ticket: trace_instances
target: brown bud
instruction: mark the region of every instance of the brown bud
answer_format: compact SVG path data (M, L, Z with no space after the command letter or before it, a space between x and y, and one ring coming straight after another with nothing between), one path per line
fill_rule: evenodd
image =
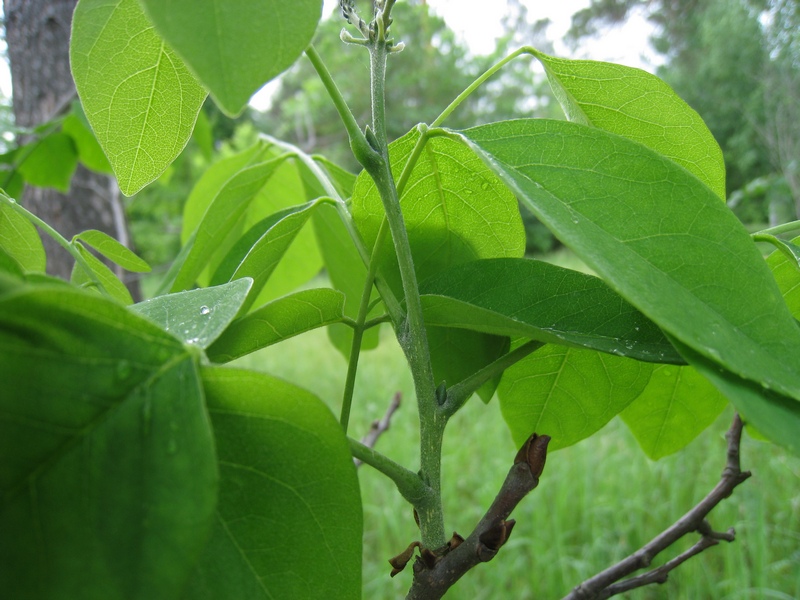
M479 543L477 551L479 559L483 562L487 562L493 558L499 550L507 541L515 524L515 520L500 520L479 535Z
M451 551L458 547L465 541L463 537L458 534L457 532L453 532L453 534L448 544L448 550Z
M530 469L533 477L538 480L542 473L545 465L546 459L547 447L551 439L550 436L533 433L526 441L519 450L515 458L514 463L526 462Z
M421 546L420 542L416 541L410 544L403 552L389 560L390 564L393 568L390 574L392 578L403 570L413 555L414 549Z

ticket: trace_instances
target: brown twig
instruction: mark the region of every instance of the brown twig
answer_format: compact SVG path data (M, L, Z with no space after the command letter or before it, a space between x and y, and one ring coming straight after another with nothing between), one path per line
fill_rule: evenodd
M575 588L562 600L601 600L643 586L666 581L669 573L691 557L716 544L721 540L734 541L734 530L723 533L713 531L706 517L721 501L730 496L734 489L752 475L749 471L741 472L739 452L743 424L737 413L726 435L727 443L727 460L720 481L708 495L686 514L643 547L613 566L585 581ZM695 531L701 534L700 540L688 550L661 566L636 577L621 581L625 577L638 570L648 567L655 556L687 534Z
M394 395L390 404L385 414L381 419L373 421L367 434L361 439L361 443L368 448L374 448L380 436L390 428L392 418L395 412L399 409L403 395L398 390ZM362 465L362 461L354 457L354 462L357 468Z
M481 562L487 562L493 558L508 539L515 522L507 519L520 501L537 486L545 464L549 436L533 434L521 448L501 488L492 504L466 541L455 533L448 545L433 551L422 547L414 565L414 580L406 600L439 600L461 576ZM400 565L391 563L396 571Z

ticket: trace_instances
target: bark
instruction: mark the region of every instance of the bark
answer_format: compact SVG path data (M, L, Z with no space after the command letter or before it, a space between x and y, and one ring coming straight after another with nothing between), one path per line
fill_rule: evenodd
M12 101L17 126L24 128L33 127L63 114L77 97L69 65L69 42L72 14L77 0L4 0L6 35L13 87ZM66 238L87 229L99 229L129 245L129 238L122 205L116 183L106 175L93 173L80 164L73 177L69 194L63 194L55 190L27 186L22 201L29 209L50 224ZM43 240L48 258L48 273L69 279L73 262L70 255L46 236ZM126 281L134 297L139 298L137 279Z

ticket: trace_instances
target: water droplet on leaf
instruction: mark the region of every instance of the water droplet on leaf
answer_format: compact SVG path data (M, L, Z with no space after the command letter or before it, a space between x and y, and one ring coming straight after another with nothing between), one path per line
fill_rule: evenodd
M207 306L201 306L200 310L200 314L203 315L207 315L211 313L212 311L212 309Z

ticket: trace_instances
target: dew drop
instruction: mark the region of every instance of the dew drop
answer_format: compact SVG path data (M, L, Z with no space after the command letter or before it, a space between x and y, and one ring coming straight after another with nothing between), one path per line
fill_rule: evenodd
M205 306L201 306L200 310L200 314L203 315L207 315L211 313L212 311L212 309L207 306L203 305Z

